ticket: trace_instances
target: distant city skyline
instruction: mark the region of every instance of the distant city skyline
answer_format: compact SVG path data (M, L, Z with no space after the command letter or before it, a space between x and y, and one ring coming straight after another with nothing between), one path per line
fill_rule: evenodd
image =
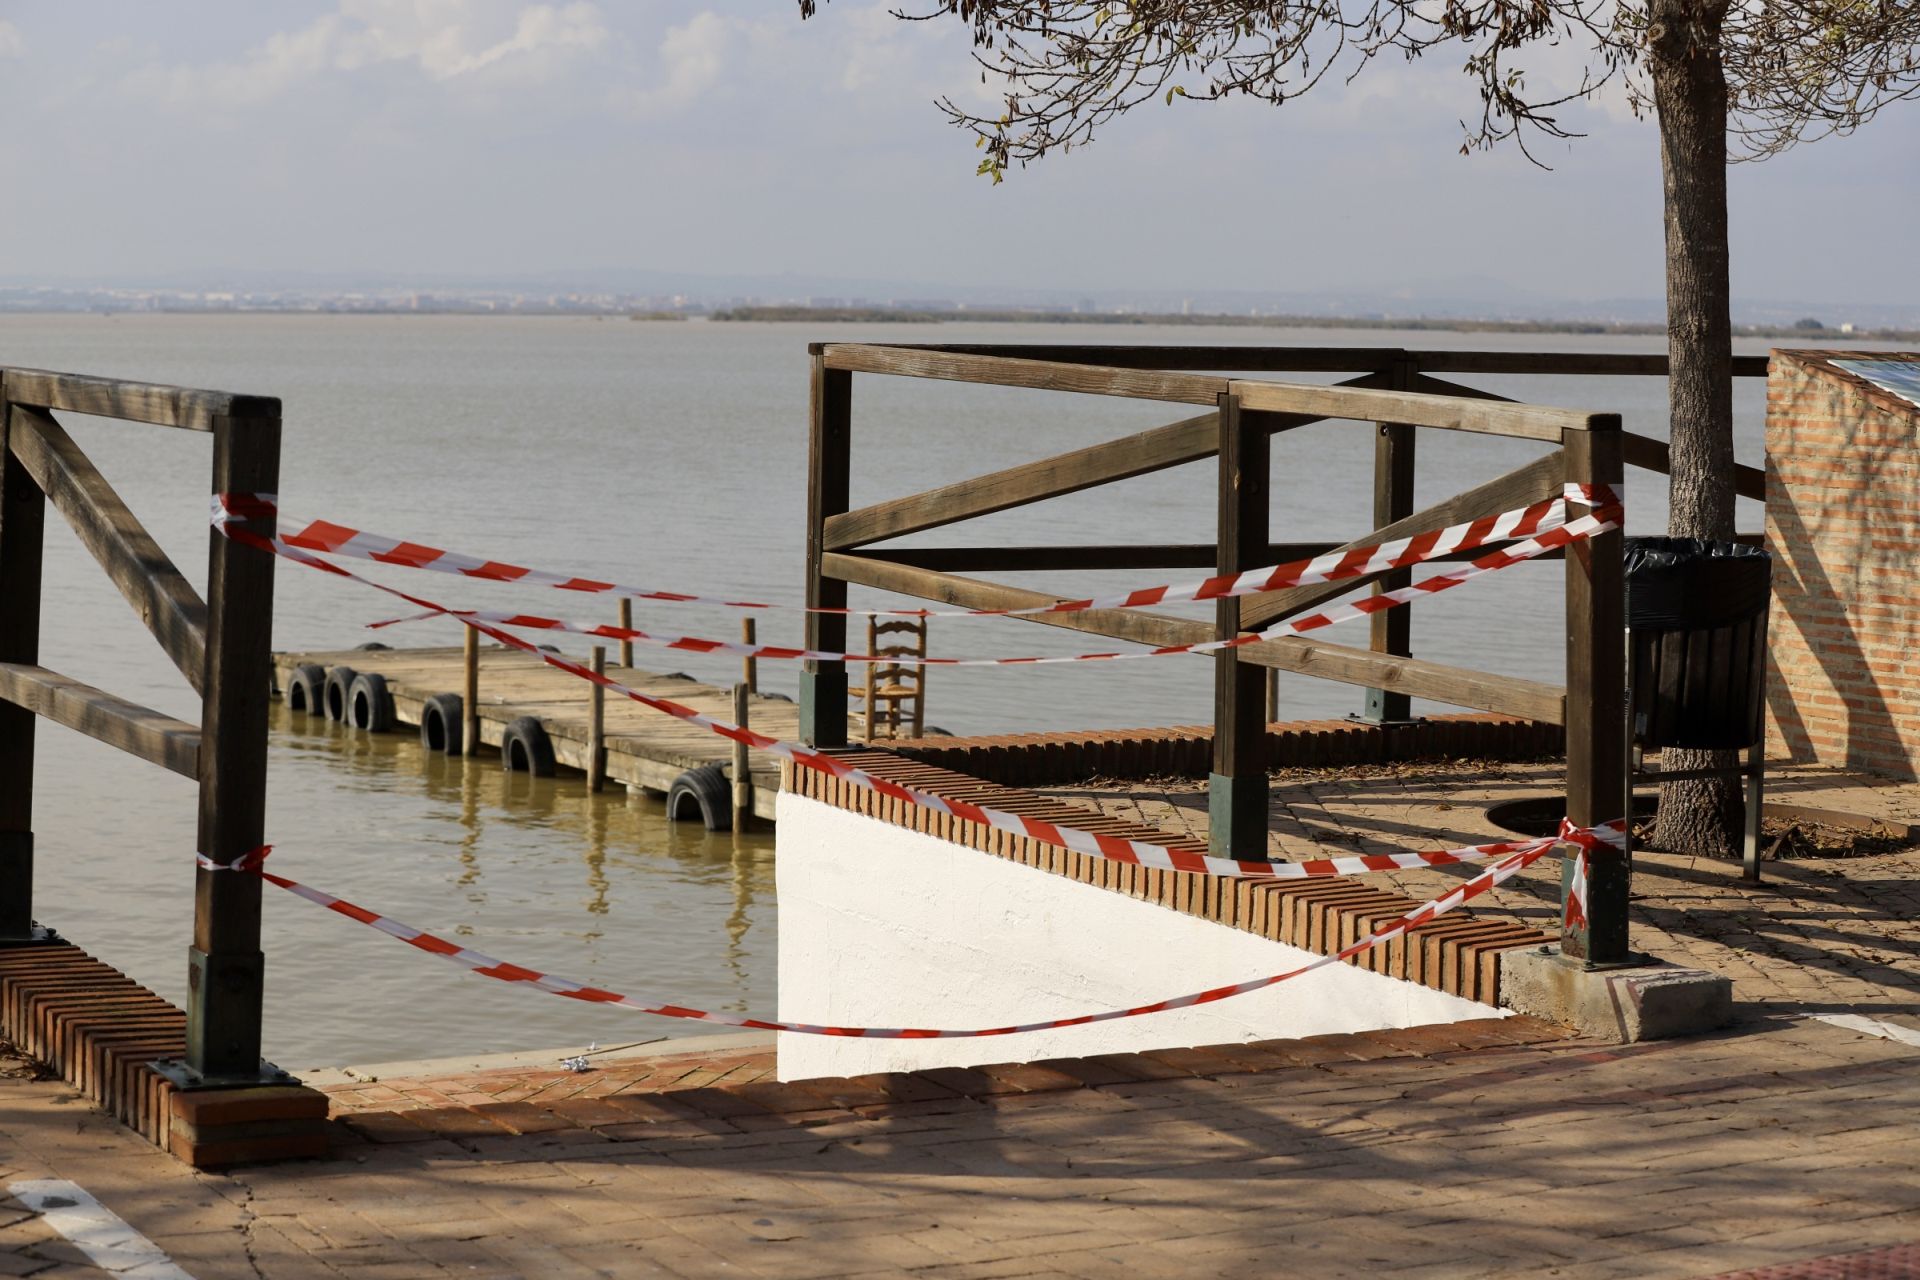
M1184 103L1138 111L1085 150L1014 173L997 188L972 175L975 152L930 104L936 94L984 94L957 23L899 23L880 2L836 0L804 24L790 0L745 7L658 0L643 6L510 0L206 0L175 6L108 0L82 6L15 0L0 15L0 101L15 126L0 136L10 179L0 221L0 287L314 289L313 281L380 281L414 291L515 287L661 293L622 277L692 282L665 292L723 300L923 296L1038 305L1041 298L1126 306L1134 299L1304 300L1350 310L1583 316L1659 304L1663 280L1657 135L1612 102L1574 109L1568 120L1591 136L1543 151L1550 173L1512 152L1460 157L1458 119L1476 108L1454 62L1373 66L1352 86L1329 84L1285 108ZM1920 104L1902 104L1863 131L1732 172L1734 293L1748 307L1858 311L1872 323L1912 323L1920 309L1920 263L1910 225L1920 202Z

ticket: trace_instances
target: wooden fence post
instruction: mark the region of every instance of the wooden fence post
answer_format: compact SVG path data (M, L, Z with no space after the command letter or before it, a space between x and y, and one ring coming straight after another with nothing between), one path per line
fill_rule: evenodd
M1589 827L1624 816L1626 775L1625 610L1622 532L1616 531L1570 544L1566 558L1566 623L1568 640L1565 713L1568 817L1578 826ZM1627 963L1630 861L1625 852L1600 846L1588 856L1586 923L1571 922L1564 905L1573 888L1574 856L1564 858L1562 876L1562 952L1594 965ZM1593 430L1565 432L1566 480L1620 486L1623 478L1621 419L1610 415L1595 418ZM1571 504L1570 519L1585 513L1578 504Z
M590 684L590 698L586 777L588 789L593 793L603 790L606 762L605 737L605 688L598 682ZM591 647L591 670L597 675L605 675L607 650L603 644Z
M11 451L11 409L0 374L0 661L37 664L45 501L43 493ZM36 723L35 712L7 703L0 703L0 862L0 944L34 941L32 797Z
M1242 662L1236 649L1215 655L1215 725L1212 774L1209 780L1209 847L1215 855L1252 859L1265 859L1268 812L1266 765L1266 676L1263 668ZM1222 394L1219 399L1220 426L1217 567L1222 576L1262 565L1269 544L1270 430L1263 414L1241 410L1237 396ZM1224 640L1241 630L1242 598L1232 597L1216 603L1216 637Z
M744 742L734 741L731 745L732 830L737 833L745 831L751 822L753 805L749 750ZM733 686L733 714L735 723L742 728L748 728L751 714L751 691L744 681Z
M742 676L750 694L757 694L757 659L749 655L742 658ZM755 646L757 642L757 630L755 618L748 616L741 620L741 642L750 647Z
M808 498L806 604L816 608L844 608L848 599L846 583L823 576L824 528L827 517L847 512L850 494L851 372L826 368L824 355L817 346L812 348ZM847 676L844 662L808 662L801 673L799 689L800 735L805 743L819 747L839 747L847 744ZM846 651L846 615L809 613L804 627L807 648L839 652Z
M478 699L479 695L478 666L478 631L468 625L463 632L462 755L473 756L478 755L479 737Z
M1379 529L1414 513L1416 428L1407 424L1383 422L1376 424L1373 517L1373 526ZM1371 615L1370 649L1375 652L1410 657L1411 606L1404 605ZM1409 695L1371 687L1365 693L1364 718L1375 723L1405 721L1412 718ZM1412 569L1399 569L1384 576L1371 588L1374 595L1405 587L1412 582ZM1410 360L1401 359L1392 364L1393 389L1406 390L1412 386L1413 369Z
M270 554L215 533L210 534L209 611L200 762L199 852L226 864L258 848L264 840L274 561ZM249 1081L260 1079L264 963L260 945L262 882L254 875L202 869L196 875L194 942L190 954L186 1060L189 1070L201 1080ZM214 419L213 490L217 493L277 493L282 429L278 401L261 401L258 414Z
M618 603L618 626L623 630L633 630L633 621L632 598L622 597ZM619 642L619 661L621 666L629 669L633 668L634 642L630 639L624 639Z

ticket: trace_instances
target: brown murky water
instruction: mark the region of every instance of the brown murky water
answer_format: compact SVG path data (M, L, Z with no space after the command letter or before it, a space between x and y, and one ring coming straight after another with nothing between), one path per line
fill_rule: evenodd
M495 318L0 316L0 362L278 395L285 401L285 508L530 563L667 586L799 598L808 339L854 337L920 341L1090 341L1648 350L1653 340L1217 330L1064 331L1054 326L914 326L893 330ZM578 778L541 781L503 775L494 761L430 757L407 738L351 734L280 709L274 724L269 831L284 873L505 958L621 990L741 1012L774 1008L772 839L711 837L615 790L593 797ZM291 897L268 891L269 1055L291 1067L689 1034L697 1028L488 984ZM181 999L191 911L193 791L183 780L46 725L36 775L40 917L172 999ZM856 504L1094 442L1182 415L1166 406L902 380L856 380ZM1195 722L1211 716L1208 663L1178 659L1104 667L940 671L930 685L930 720L954 731ZM196 702L59 521L49 525L42 655L47 666L193 721ZM1554 680L1560 675L1559 577L1555 566L1526 566L1438 598L1415 616L1414 650L1424 656ZM923 541L1209 541L1213 530L1211 470L1197 465L924 536ZM191 578L204 577L207 436L71 418L67 425ZM1333 422L1289 433L1275 444L1275 537L1349 537L1369 526L1371 432ZM347 647L365 640L364 623L396 613L392 600L283 565L274 618L281 648ZM1627 414L1629 427L1661 435L1659 381L1482 379L1500 393ZM1531 457L1526 443L1429 433L1421 441L1419 491L1436 499ZM1080 652L1087 638L1005 621L935 625L935 650L956 655ZM1359 708L1360 690L1289 677L1283 715L1338 715ZM642 625L730 637L737 619L708 610L641 609ZM1628 486L1633 527L1656 532L1665 518L1659 485L1641 475ZM445 599L479 605L531 597L419 574ZM654 664L723 684L734 678L732 662L673 653ZM1761 387L1741 387L1742 458L1758 457ZM388 643L452 643L444 626L382 632ZM798 639L798 614L762 619L763 639ZM1081 575L1087 590L1142 584L1136 575ZM764 687L792 692L792 673L763 663Z

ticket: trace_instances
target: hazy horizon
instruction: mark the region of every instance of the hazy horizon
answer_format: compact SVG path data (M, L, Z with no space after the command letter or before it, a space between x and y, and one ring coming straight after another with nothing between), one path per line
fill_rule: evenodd
M1372 66L1352 86L1330 83L1282 109L1247 103L1149 106L1110 126L1093 146L1015 172L998 188L973 175L977 152L932 106L934 96L983 94L959 23L901 23L880 4L835 0L804 24L790 0L743 8L664 0L640 8L514 0L313 0L269 6L214 0L173 7L112 0L85 7L19 0L0 16L0 97L21 127L0 138L10 177L0 248L0 283L23 284L233 276L489 280L635 275L813 279L838 292L875 280L1002 294L1256 295L1421 300L1467 297L1538 310L1603 300L1659 301L1663 280L1657 132L1612 102L1571 108L1568 122L1591 136L1536 148L1551 173L1511 150L1460 157L1458 120L1478 104L1455 59ZM1920 295L1910 223L1920 195L1920 104L1901 104L1861 132L1732 170L1735 299L1911 311ZM1537 74L1566 70L1542 56Z

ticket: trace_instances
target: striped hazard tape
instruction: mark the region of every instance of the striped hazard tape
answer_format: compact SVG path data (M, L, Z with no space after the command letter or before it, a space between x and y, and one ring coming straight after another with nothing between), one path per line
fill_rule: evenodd
M463 617L460 621L508 646L530 654L547 664L653 709L773 756L909 804L1118 863L1218 876L1281 879L1315 878L1480 861L1507 856L1522 846L1506 842L1451 850L1281 862L1222 858L1080 829L909 788L799 744L790 743L705 714L682 704L636 690L601 672L486 623ZM451 613L442 606L368 579L276 538L265 537L234 521L216 526L234 541L370 587L436 612Z
M479 975L588 1003L616 1006L662 1016L754 1029L811 1035L884 1039L976 1038L1045 1031L1130 1018L1212 1003L1261 990L1347 960L1402 935L1491 890L1565 842L1583 849L1600 842L1613 843L1618 833L1608 828L1580 831L1563 822L1561 834L1521 844L1495 864L1441 896L1431 900L1335 952L1284 972L1136 1006L990 1028L964 1029L900 1028L837 1026L737 1015L699 1009L652 997L623 994L507 962L398 921L254 865L248 869L282 889Z
M372 629L444 616L513 629L563 632L705 654L737 655L759 659L893 664L903 666L983 667L1029 666L1100 661L1111 662L1185 654L1205 654L1312 631L1336 623L1364 617L1450 589L1483 574L1509 567L1589 537L1621 527L1607 512L1583 517L1489 552L1463 567L1433 575L1409 586L1337 605L1321 612L1281 622L1261 632L1226 639L1151 648L1127 652L1095 652L1072 655L975 658L861 654L715 640L688 636L657 636L639 629L609 624L590 624L508 611L440 610L369 624Z
M1560 496L1517 509L1409 537L1235 574L1018 609L964 610L805 608L811 612L868 616L956 617L1021 615L1145 607L1182 602L1200 602L1364 576L1495 543L1528 537L1566 523L1569 501L1588 505L1600 513L1619 509L1622 500L1611 486L1568 484ZM796 607L630 586L468 555L316 519L280 535L289 545L302 550L489 581L529 584L588 594L609 594L643 600L761 610ZM280 517L277 494L215 494L212 505L215 525Z

